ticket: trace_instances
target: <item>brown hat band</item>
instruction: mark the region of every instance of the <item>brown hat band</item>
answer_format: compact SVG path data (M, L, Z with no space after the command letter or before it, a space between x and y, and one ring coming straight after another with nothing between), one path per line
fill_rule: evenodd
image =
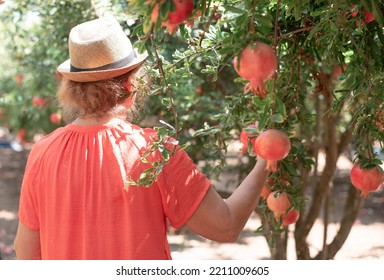
M105 65L99 67L91 68L80 68L76 67L71 64L70 65L70 72L80 72L91 71L108 70L121 68L125 66L131 61L136 58L136 54L135 52L131 52L128 56L115 62Z

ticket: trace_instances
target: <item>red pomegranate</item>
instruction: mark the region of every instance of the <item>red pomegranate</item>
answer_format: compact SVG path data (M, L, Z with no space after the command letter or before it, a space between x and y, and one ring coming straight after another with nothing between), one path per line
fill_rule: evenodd
M280 218L280 216L285 215L287 211L291 206L291 202L290 201L287 193L282 191L275 191L270 193L267 199L267 205L269 209L273 212L276 219Z
M351 7L352 11L351 15L353 16L351 17L356 17L358 13L358 8L356 8L357 5L356 4L352 4Z
M285 227L291 224L294 224L298 220L300 215L298 211L294 209L293 209L288 212L288 213L283 215L282 218L282 226Z
M32 100L32 105L35 107L39 107L45 105L46 101L44 98L38 96L34 96Z
M277 161L284 159L288 155L291 148L291 144L289 139L287 135L283 132L279 130L275 129L271 129L261 132L256 139L253 144L253 149L256 154L262 158L267 159L267 164L266 168L272 172L277 171Z
M355 164L351 170L350 175L350 179L353 186L361 191L363 197L367 197L369 192L376 191L383 182L384 178L384 174L382 170L378 165L373 168L369 169L361 168L359 164Z
M59 113L53 113L50 115L50 119L51 123L57 124L61 124L60 123L62 119L62 115Z
M27 143L26 136L27 130L24 128L20 128L20 129L15 136L15 140L19 142L21 145L25 145Z
M364 10L365 21L368 23L372 22L376 20L375 16L370 12L366 10Z
M254 93L258 95L263 98L266 96L266 92L264 88L264 83L272 77L275 72L277 68L277 60L276 56L274 52L270 46L264 43L259 41L255 41L243 49L240 56L240 63L238 63L238 58L239 57L235 56L233 62L235 70L239 76L249 81L249 84L245 85L244 91L246 92L250 90Z
M194 4L193 0L173 0L175 7L175 11L173 12L169 12L168 15L168 20L164 22L162 22L162 26L168 27L167 28L167 30L170 35L174 33L177 29L179 24L183 23L191 14L193 10L194 6ZM158 5L157 3L152 11L151 18L153 23L156 23L158 17L159 11L159 3ZM164 1L161 1L160 4L163 4Z
M376 19L374 15L369 11L365 9L363 10L364 16L364 18L359 21L356 22L356 26L364 26L365 23L369 23L375 21ZM359 9L355 7L358 5L354 4L351 7L353 11L352 11L351 15L352 17L356 17L358 15L359 11Z
M261 192L260 197L261 197L266 200L267 200L267 199L269 195L272 191L265 185L264 185Z
M248 144L249 138L253 136L253 134L249 132L244 129L243 129L240 134L240 140L243 146L242 145L241 152L243 153L247 153L248 151ZM254 124L250 124L249 123L248 128L256 128L258 127ZM255 138L253 138L252 137L251 142L255 141Z

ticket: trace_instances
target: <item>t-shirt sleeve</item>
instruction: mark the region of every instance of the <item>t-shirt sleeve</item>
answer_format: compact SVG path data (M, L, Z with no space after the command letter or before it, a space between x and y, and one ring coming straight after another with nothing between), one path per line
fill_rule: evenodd
M184 150L178 150L176 153L164 167L158 178L159 189L162 197L165 214L174 228L178 228L185 224L197 209L209 188L211 184L204 174L199 171L196 166Z
M32 188L33 184L33 170L35 166L36 162L35 160L33 150L29 156L27 165L25 171L21 188L18 216L20 221L29 228L33 230L39 230L39 222L37 214L37 208L36 201L34 197Z

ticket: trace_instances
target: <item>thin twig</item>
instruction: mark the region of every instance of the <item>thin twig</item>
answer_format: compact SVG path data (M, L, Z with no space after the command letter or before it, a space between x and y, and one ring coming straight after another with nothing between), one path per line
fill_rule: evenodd
M249 34L248 32L247 36L252 35L250 36L254 36L255 32L256 32L254 20L254 16L256 8L257 0L253 0L251 12L251 17L249 25Z
M274 44L275 52L276 54L276 50L278 43L279 40L278 35L278 27L279 13L281 4L281 0L278 0L276 10L275 22L274 31Z
M162 78L163 85L170 100L170 105L174 115L174 121L175 131L175 138L178 139L178 134L179 130L178 123L178 119L176 107L174 103L170 86L168 85L166 76L161 58L159 56L154 38L154 32L153 34L154 24L152 24L151 28L150 37L151 43L157 62L158 67Z
M301 28L295 30L284 34L281 34L278 38L279 40L286 37L290 37L289 36L294 34L303 32L308 31L315 27L314 25L310 25L312 26L308 26Z
M216 13L218 8L218 6L214 6L211 12L211 14L207 22L206 23L206 24L202 33L199 40L199 45L197 46L201 47L202 43L203 39L204 41L205 35L210 26L211 20L212 22L213 17Z

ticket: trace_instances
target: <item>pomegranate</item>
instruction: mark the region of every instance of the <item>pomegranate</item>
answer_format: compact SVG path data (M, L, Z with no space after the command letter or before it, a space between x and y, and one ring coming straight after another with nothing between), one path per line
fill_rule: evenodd
M364 18L359 21L356 22L356 26L360 26L358 25L364 26L365 23L369 23L375 21L376 19L374 15L369 11L365 9L363 10L364 16ZM359 11L356 7L356 4L353 4L351 7L353 11L352 11L351 15L352 17L356 17L358 15Z
M264 88L264 83L272 77L275 72L277 68L277 60L276 56L274 52L270 46L264 43L259 41L255 41L243 49L240 56L240 63L238 63L238 58L239 57L235 56L233 62L235 70L239 76L249 81L249 83L245 86L244 91L247 92L250 90L254 93L258 95L263 99L266 95L266 91Z
M357 5L356 4L352 4L351 7L352 11L353 9L352 14L351 12L352 17L356 17L358 13L358 9L356 7Z
M252 137L253 135L253 134L244 129L243 129L240 134L240 140L243 145L241 149L242 154L243 153L247 153L248 151L248 142L251 136ZM249 123L248 128L256 128L258 127L254 124L250 124ZM256 138L251 138L251 142L255 141L255 139Z
M22 145L26 144L26 132L27 132L25 128L20 128L20 129L17 133L15 137L15 140L22 144Z
M50 119L51 123L57 124L61 124L60 123L62 119L62 115L59 113L53 113L50 115Z
M263 197L266 201L269 195L272 191L271 188L274 186L275 182L274 178L270 177L269 177L262 189L260 196Z
M287 193L283 191L275 191L270 193L267 199L267 205L269 209L273 212L276 219L280 218L281 216L286 214L287 210L291 207L291 203L290 201Z
M359 189L362 193L362 197L367 197L369 192L377 190L380 186L384 179L384 174L382 170L378 165L373 168L369 169L361 168L359 164L355 164L351 170L350 175L351 182L355 188Z
M285 227L291 224L293 224L298 220L300 215L298 211L294 209L291 209L288 213L283 215L282 218L282 226Z
M168 20L164 22L162 22L162 26L168 27L167 28L167 30L170 35L174 33L177 29L179 24L183 23L191 14L193 10L194 6L194 4L193 0L173 0L173 2L175 6L175 11L173 12L169 12L168 15ZM156 4L153 9L152 11L151 18L153 23L157 23L156 22L158 18L159 10L159 4ZM165 2L161 0L160 5L161 5Z
M291 144L289 139L287 135L283 132L279 130L275 129L271 129L261 132L256 139L253 144L253 150L256 154L262 158L266 159L267 161L266 169L272 172L277 171L277 161L283 159L288 155L291 148Z
M35 107L39 107L44 105L46 101L45 100L45 99L38 96L34 96L32 100L32 105Z
M370 12L366 10L364 10L365 22L368 23L372 22L376 20L375 16Z
M337 81L337 80L342 73L346 71L347 67L346 63L345 65L344 63L341 68L339 65L337 65L333 66L333 68L331 74L331 81L333 82Z
M21 88L22 86L24 77L23 74L19 74L21 73L17 74L16 74L15 78L17 87Z
M267 199L269 195L272 191L265 185L264 185L261 191L260 197L261 197L266 200L267 200Z

